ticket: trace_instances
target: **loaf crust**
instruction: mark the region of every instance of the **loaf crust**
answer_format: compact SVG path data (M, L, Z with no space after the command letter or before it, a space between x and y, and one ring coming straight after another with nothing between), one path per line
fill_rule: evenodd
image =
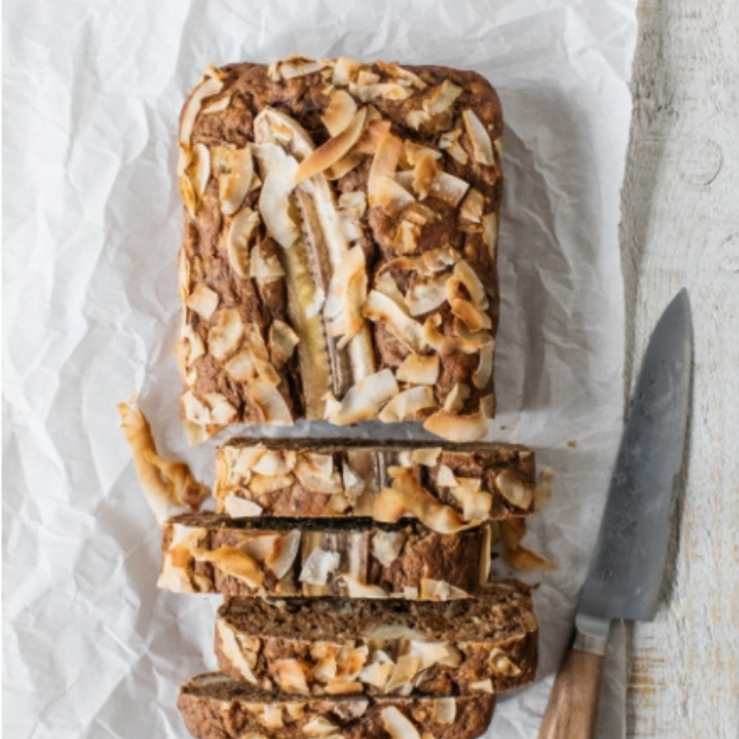
M313 739L317 736L340 736L346 739L398 739L402 736L411 737L432 736L436 739L476 739L486 730L492 718L495 700L493 695L487 694L443 698L415 695L408 697L393 696L371 697L349 696L332 698L322 697L301 697L266 692L216 673L195 676L181 688L178 704L188 730L195 739L242 739L256 737L263 739ZM399 735L398 730L408 732Z
M180 268L183 319L178 354L184 388L180 413L193 443L233 423L288 425L299 419L326 419L341 426L371 419L423 421L428 431L457 442L481 438L487 431L486 419L494 413L493 354L498 315L496 244L502 188L500 148L503 125L499 99L490 84L475 72L432 66L403 68L385 63L365 64L344 60L290 60L268 66L246 63L209 68L188 99L180 119L180 184L186 209Z
M377 523L369 519L231 519L226 516L204 513L180 515L169 520L163 527L163 563L158 586L174 592L214 592L233 595L289 597L335 595L354 597L386 598L392 596L414 600L446 600L474 595L488 578L490 557L490 534L487 525L476 526L448 535L438 534L415 522L394 525Z
M534 678L537 659L538 622L534 614L528 587L512 580L491 585L478 598L441 602L351 600L334 598L296 599L275 602L240 598L228 599L219 610L215 633L215 650L221 672L239 680L244 680L263 689L314 695L331 695L360 693L408 695L412 692L442 696L502 691L530 683Z
M323 441L293 441L265 439L260 441L232 440L218 449L214 492L217 511L237 517L258 515L300 517L369 516L378 521L396 523L402 516L413 516L433 530L443 533L454 531L474 521L495 521L529 514L533 507L535 482L534 452L524 446L503 444L449 445L444 448L410 442L375 445L368 441L348 445Z

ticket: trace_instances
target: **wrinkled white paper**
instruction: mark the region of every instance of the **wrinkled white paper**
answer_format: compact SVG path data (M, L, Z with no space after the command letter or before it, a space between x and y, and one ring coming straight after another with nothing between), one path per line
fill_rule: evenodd
M635 36L635 0L383 0L215 1L9 0L4 7L5 411L4 418L5 730L16 739L170 739L187 736L175 705L178 686L191 675L216 666L210 650L217 597L174 595L156 590L160 535L138 485L114 406L138 387L163 451L195 461L199 475L211 477L213 450L190 451L177 421L178 381L173 356L178 308L175 266L181 228L180 202L175 183L175 132L180 105L208 61L267 60L292 53L445 64L478 70L497 87L504 105L506 191L500 245L502 307L496 370L499 407L494 436L534 445L541 465L556 470L552 503L532 521L526 544L558 563L558 572L531 576L541 621L541 661L537 684L501 698L489 736L530 739L536 734L553 676L571 626L573 604L593 543L620 428L623 349L622 289L617 234L619 197L630 116L627 82ZM624 662L622 637L610 654L602 737L624 737Z

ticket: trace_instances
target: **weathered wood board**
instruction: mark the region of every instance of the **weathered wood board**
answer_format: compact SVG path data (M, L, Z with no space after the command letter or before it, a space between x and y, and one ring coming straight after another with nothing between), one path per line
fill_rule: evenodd
M688 287L693 307L695 361L692 406L686 463L675 520L672 551L662 606L655 623L635 625L631 634L627 736L652 739L739 738L739 3L733 0L642 0L639 11L640 29L632 83L634 103L629 159L623 192L621 238L627 302L627 366L632 374L639 362L650 331L668 300L684 285Z

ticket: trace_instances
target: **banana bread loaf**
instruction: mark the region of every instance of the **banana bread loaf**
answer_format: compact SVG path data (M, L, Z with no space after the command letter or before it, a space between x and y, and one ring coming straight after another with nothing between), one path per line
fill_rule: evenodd
M308 695L385 694L408 695L412 692L442 696L501 691L530 683L534 679L537 660L538 623L534 614L529 589L519 582L508 581L492 584L477 598L443 602L395 600L356 600L328 598L269 601L244 598L229 598L219 610L215 638L215 649L221 672L267 690Z
M163 563L159 581L160 587L176 592L216 592L228 595L269 596L279 597L337 595L353 597L386 598L391 596L416 600L444 600L474 595L488 578L490 561L490 531L488 525L478 525L447 535L437 534L417 522L393 525L377 523L368 518L347 519L329 518L317 519L263 518L232 519L217 514L201 513L176 516L165 523L163 531Z
M218 450L214 493L218 510L235 517L260 515L301 517L370 516L377 521L393 523L408 515L414 516L431 529L441 533L450 533L473 521L497 520L526 515L532 511L535 482L534 452L524 446L501 444L446 445L444 449L416 442L389 443L378 446L370 442L352 442L351 446L326 441L252 440L233 439Z
M503 126L499 99L490 84L476 73L435 66L401 67L395 64L294 58L268 66L245 63L208 68L188 99L181 114L179 180L186 210L179 280L184 313L178 355L184 386L180 413L194 444L232 423L289 425L298 419L324 419L341 426L374 418L384 422L423 421L428 431L453 441L477 440L487 433L487 419L494 413L493 358L498 312L496 245L502 188L500 149Z
M188 730L197 739L309 739L341 737L345 739L419 739L431 736L435 739L476 739L487 729L493 714L495 696L488 694L452 697L406 696L381 696L303 697L265 691L217 673L195 676L181 688L178 704Z

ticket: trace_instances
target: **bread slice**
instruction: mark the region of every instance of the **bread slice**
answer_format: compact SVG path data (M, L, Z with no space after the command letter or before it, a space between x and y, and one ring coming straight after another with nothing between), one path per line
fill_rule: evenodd
M488 578L490 559L490 531L487 525L471 527L449 535L438 534L415 522L394 525L377 523L368 518L350 519L300 519L278 518L233 519L215 514L182 514L169 520L163 527L163 565L159 580L160 587L176 592L216 592L229 595L294 596L347 595L351 597L427 599L442 600L473 595Z
M326 420L340 426L373 419L383 422L422 421L428 431L452 441L476 440L487 434L487 418L494 413L493 355L499 303L496 261L498 214L502 196L500 154L503 125L500 102L492 86L477 73L436 66L404 67L379 61L366 64L347 59L289 60L269 65L244 63L208 68L186 102L180 120L180 182L185 210L180 276L183 317L178 356L184 387L180 412L193 443L235 423L289 425L300 419Z
M195 739L346 739L420 739L427 736L436 739L476 739L487 729L492 717L495 699L491 694L450 697L408 696L382 696L302 697L276 692L268 692L218 673L195 676L181 688L178 704L188 730Z
M525 446L496 443L484 444L445 445L444 449L431 443L396 442L379 445L371 441L336 442L315 440L232 439L218 450L214 492L218 511L237 517L258 515L299 517L370 516L376 521L396 523L404 516L412 516L439 533L450 533L473 521L499 520L526 515L532 511L535 485L534 452Z
M490 585L478 598L442 602L395 600L352 600L333 598L280 600L272 603L260 599L229 598L219 610L215 638L215 650L221 672L267 690L278 689L289 694L338 695L359 693L409 695L412 691L439 696L501 691L530 683L534 679L537 661L538 626L528 587L513 580Z

